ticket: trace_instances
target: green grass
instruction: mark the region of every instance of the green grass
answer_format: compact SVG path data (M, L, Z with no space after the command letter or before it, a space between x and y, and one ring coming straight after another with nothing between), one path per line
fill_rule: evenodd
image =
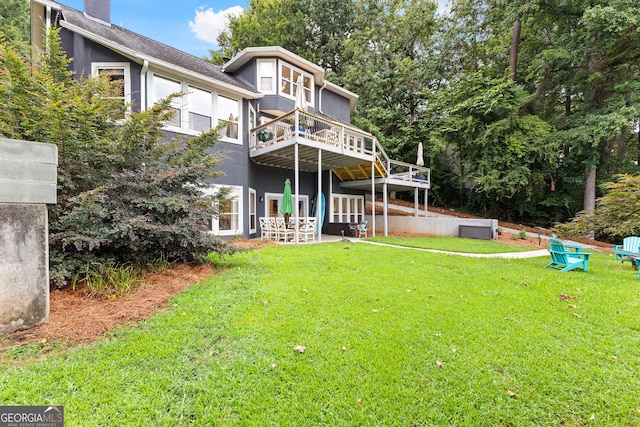
M536 250L529 247L517 246L510 245L495 241L465 238L451 237L422 237L418 238L410 237L371 237L366 240L380 243L425 249L432 249L446 251L468 253L482 253L486 254L515 252Z
M516 260L478 259L362 244L333 244L269 247L218 261L228 270L176 297L165 311L133 328L118 330L90 347L59 351L34 362L38 350L17 352L0 367L0 405L63 405L68 426L178 426L182 425L295 426L419 426L640 425L639 326L640 282L628 263L624 267L605 254L594 253L588 273L563 273L543 268L549 257ZM298 345L307 347L303 354L293 349Z

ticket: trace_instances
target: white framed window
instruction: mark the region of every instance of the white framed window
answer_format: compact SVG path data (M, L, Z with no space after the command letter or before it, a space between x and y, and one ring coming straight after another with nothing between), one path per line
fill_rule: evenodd
M332 223L356 223L361 221L365 213L364 208L365 204L364 196L343 194L333 194L332 199L330 217Z
M237 141L239 138L239 114L240 104L238 100L221 95L218 95L217 100L217 112L218 124L226 125L218 131L222 138L226 140Z
M249 233L252 234L257 232L257 211L256 190L252 188L249 188L249 199L248 203L249 207L248 206L249 212Z
M209 231L220 236L231 236L243 234L242 217L243 219L243 197L242 195L243 187L239 186L213 186L204 190L205 194L214 195L222 188L228 189L228 203L219 207L219 215L210 219L209 224L210 224Z
M115 86L117 91L113 98L122 100L125 115L129 113L130 113L131 95L131 87L130 64L126 62L98 62L91 64L92 70L92 76L97 77L105 76L111 84ZM124 120L125 116L122 117Z
M267 94L276 94L276 63L275 59L258 59L257 62L257 73L258 91Z
M174 80L156 75L153 76L153 102L155 103L175 93L182 92L182 85L180 81ZM180 128L182 127L182 98L177 98L172 101L171 106L174 114L171 119L166 123L168 126Z
M241 116L240 111L241 101L237 99L195 86L183 81L153 73L150 93L151 103L156 103L174 93L182 93L183 95L172 100L171 107L174 113L170 121L165 123L165 127L171 131L194 135L208 131L220 124L225 125L219 132L222 141L238 144L242 144L240 120Z
M265 216L269 217L273 217L282 216L279 209L282 203L283 195L282 193L265 193ZM298 195L298 217L307 217L309 212L309 195ZM295 204L295 194L292 197Z
M302 76L304 94L306 102L310 105L313 105L313 79L311 75L285 62L281 61L280 64L280 93L284 96L295 99L297 90L297 82L299 77Z
M211 130L212 126L213 102L213 97L211 92L190 86L189 86L187 95L188 99L189 113L189 129L195 131L200 131L205 132Z

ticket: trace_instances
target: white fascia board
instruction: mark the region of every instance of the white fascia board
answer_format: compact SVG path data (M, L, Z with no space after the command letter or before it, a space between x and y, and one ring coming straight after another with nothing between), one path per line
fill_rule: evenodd
M156 58L141 54L135 50L116 44L111 41L98 36L90 32L61 20L60 25L65 28L86 38L120 53L136 61L141 64L146 60L150 64L180 74L207 84L208 86L249 99L254 99L263 98L262 94L240 88L205 75L203 75Z
M62 10L62 5L53 1L49 0L32 0L32 3L36 3L44 6L48 6L56 10Z
M249 47L244 49L227 62L223 67L223 71L228 72L235 72L242 66L252 59L258 57L277 57L283 59L292 64L306 71L312 72L317 83L323 82L325 70L317 65L279 46L264 46L262 47Z

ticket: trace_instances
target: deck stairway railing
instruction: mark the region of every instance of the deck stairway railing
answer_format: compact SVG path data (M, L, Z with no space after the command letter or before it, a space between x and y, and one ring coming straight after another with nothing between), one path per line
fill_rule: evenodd
M371 156L375 153L376 160L374 166L373 178L386 177L410 182L415 181L430 182L430 169L390 159L384 149L373 135L357 128L297 109L286 114L260 125L250 131L250 150L254 151L286 141L296 137L331 147L340 149L346 154ZM371 163L364 163L333 170L341 181L353 181L363 179L372 179L372 172Z

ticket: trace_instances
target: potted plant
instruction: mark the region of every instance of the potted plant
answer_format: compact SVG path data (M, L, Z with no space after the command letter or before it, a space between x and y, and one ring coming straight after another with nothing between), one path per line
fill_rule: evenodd
M267 127L261 129L257 132L258 140L261 142L265 142L269 141L273 139L273 134Z

